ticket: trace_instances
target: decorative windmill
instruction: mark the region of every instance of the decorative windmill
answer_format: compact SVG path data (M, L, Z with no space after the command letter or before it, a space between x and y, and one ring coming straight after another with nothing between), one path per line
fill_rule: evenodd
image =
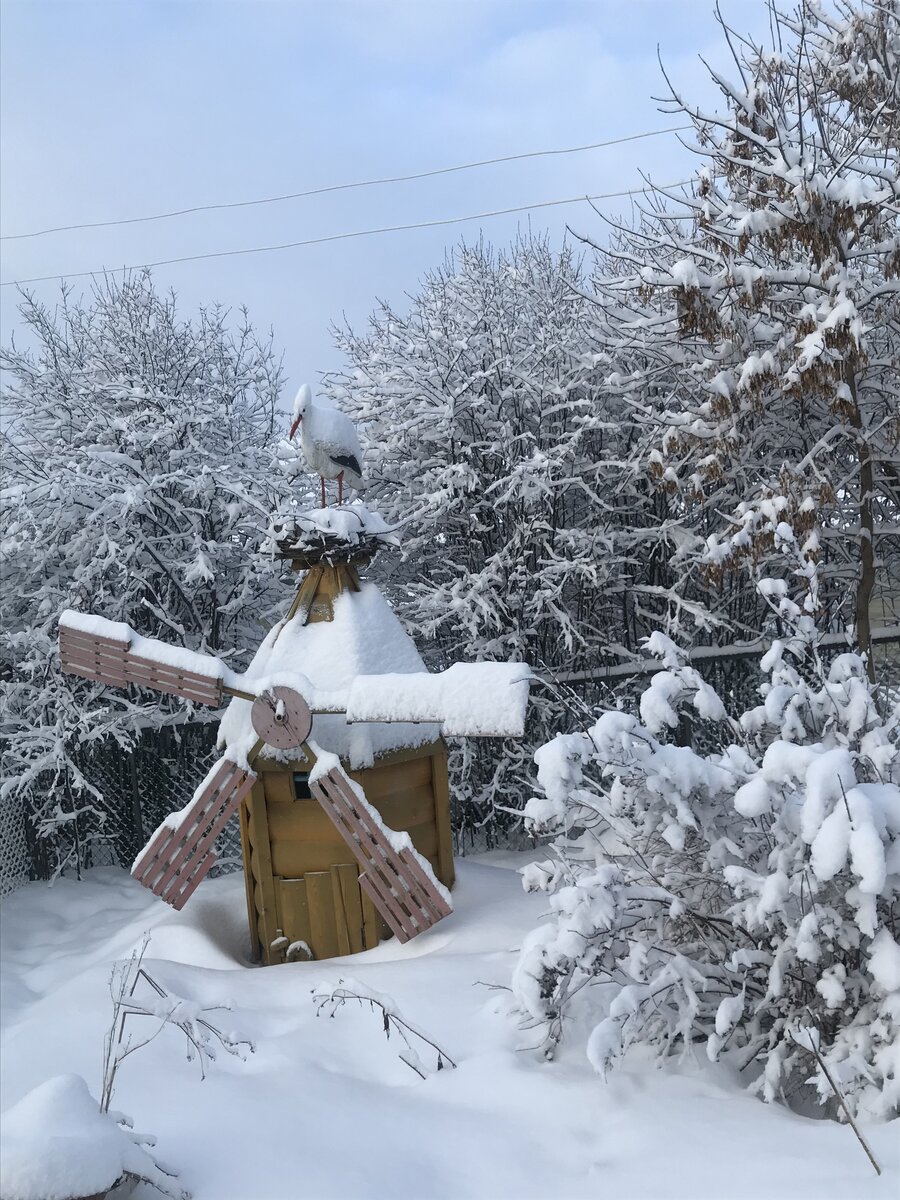
M427 673L413 644L374 585L361 583L358 572L387 538L381 519L356 503L340 511L320 510L275 531L280 554L306 573L285 618L270 632L245 675L232 672L221 660L138 635L126 625L68 610L59 620L59 653L65 671L112 686L138 685L215 708L232 699L219 728L223 754L184 809L163 821L135 862L132 874L163 900L180 910L215 862L214 842L231 816L240 810L249 917L262 958L273 963L301 952L318 958L370 948L387 928L405 942L449 914L453 873L444 733L474 736L522 736L530 672L521 664L457 664L438 674Z

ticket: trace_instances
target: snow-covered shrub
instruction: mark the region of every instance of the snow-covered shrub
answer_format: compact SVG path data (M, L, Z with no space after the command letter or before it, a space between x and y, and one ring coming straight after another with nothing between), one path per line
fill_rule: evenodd
M134 1132L130 1118L120 1113L102 1112L82 1077L72 1074L48 1079L3 1113L0 1138L0 1192L5 1200L69 1200L118 1193L120 1187L142 1183L172 1200L190 1200L190 1194L178 1185L174 1172L155 1157L153 1136Z
M84 749L110 739L129 747L138 731L184 720L184 703L139 692L131 696L61 674L55 652L57 616L66 607L94 611L189 648L238 654L256 642L277 592L277 568L254 553L283 483L266 447L274 435L280 368L270 344L258 339L244 314L235 329L224 311L203 310L192 321L179 317L174 297L158 295L146 274L106 283L84 302L65 292L54 310L26 296L21 311L33 348L8 347L0 355L3 371L3 532L0 544L0 750L4 791L29 801L38 833L53 836L57 870L81 858L80 838L102 818L102 798L85 771Z
M767 1100L795 1098L802 1082L813 1081L823 1106L833 1097L811 1054L793 1039L801 1029L817 1029L825 1062L855 1111L886 1118L900 1109L900 947L897 943L896 904L900 888L900 708L880 716L861 656L841 653L827 667L819 661L812 621L773 584L768 595L793 634L773 644L763 660L762 703L735 720L669 639L654 635L647 649L665 661L640 700L640 714L608 710L585 732L558 735L536 753L541 791L525 808L534 832L555 834L550 859L524 869L525 887L549 893L550 917L527 937L514 976L514 996L524 1021L551 1054L567 1023L593 1025L586 1047L589 1059L601 1074L634 1043L660 1055L690 1054L699 1042L708 1055L747 1069L752 1088ZM697 719L719 723L724 751L706 755L666 740L686 709Z

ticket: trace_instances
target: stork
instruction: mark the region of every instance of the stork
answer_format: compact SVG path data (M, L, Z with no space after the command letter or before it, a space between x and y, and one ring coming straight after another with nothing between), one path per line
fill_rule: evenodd
M363 483L360 446L354 425L346 415L333 408L328 408L315 404L310 386L304 383L299 389L293 405L293 422L289 435L292 440L301 425L301 447L309 468L320 475L322 507L325 507L325 479L336 479L338 483L338 503L343 504L343 487L345 479L349 487L361 489Z

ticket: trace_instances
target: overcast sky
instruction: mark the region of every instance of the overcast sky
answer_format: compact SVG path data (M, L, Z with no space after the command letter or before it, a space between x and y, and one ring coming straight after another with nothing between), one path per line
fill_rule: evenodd
M590 143L676 124L652 99L665 91L656 53L687 96L714 105L716 97L697 56L729 68L712 16L712 0L109 0L3 0L0 15L2 158L0 218L5 236L63 224L136 216L198 204L234 201L522 152ZM686 177L697 161L670 135L586 153L505 164L438 178L123 227L71 232L2 243L2 280L80 271L440 218L641 185L641 169L663 184ZM285 356L289 390L339 363L328 326L345 318L360 327L379 296L397 305L454 242L483 233L497 245L510 241L527 214L261 254L158 267L156 281L177 291L185 312L202 303L246 304L258 326L272 327ZM597 218L583 205L534 212L531 223L561 241L567 224L603 236ZM736 27L761 35L766 24L763 0L726 0L722 7ZM16 325L15 289L0 288L0 333L5 342ZM33 285L39 297L52 300L57 284ZM625 211L625 200L602 205L610 212Z

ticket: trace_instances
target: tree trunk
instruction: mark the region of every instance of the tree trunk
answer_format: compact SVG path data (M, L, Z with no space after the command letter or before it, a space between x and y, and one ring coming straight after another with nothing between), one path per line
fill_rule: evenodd
M874 470L870 446L865 438L854 373L848 368L844 374L853 399L851 423L857 435L855 448L858 465L859 487L859 527L860 563L855 602L856 639L860 651L866 655L868 678L875 683L875 667L872 649L870 606L875 584L874 520L873 505L874 483Z

